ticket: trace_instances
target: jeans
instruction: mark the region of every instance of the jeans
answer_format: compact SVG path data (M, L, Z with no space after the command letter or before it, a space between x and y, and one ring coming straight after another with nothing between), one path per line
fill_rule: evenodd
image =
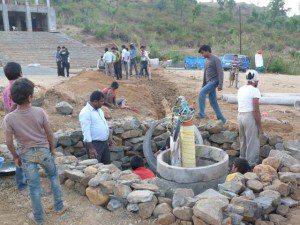
M116 61L114 64L114 68L117 79L122 79L122 66L121 61Z
M114 68L113 63L105 63L105 71L106 75L112 75L110 76L114 77Z
M128 62L124 61L123 63L126 74L126 79L128 79Z
M136 75L136 77L138 77L138 73L137 66L136 58L134 58L130 60L130 76L132 76L132 68L134 67Z
M219 83L220 82L216 81L211 80L213 81L208 81L202 88L200 91L199 96L198 102L199 106L199 111L198 116L201 118L205 118L206 116L205 112L206 106L206 96L209 95L209 100L210 104L214 110L215 113L218 119L222 120L223 123L227 122L226 121L225 117L223 116L217 101L216 88L217 88Z
M35 221L39 224L43 224L43 209L41 201L41 187L39 173L39 169L38 165L40 165L45 171L47 175L50 180L51 186L51 190L53 195L54 207L57 212L61 211L63 209L62 192L60 182L58 177L57 170L55 165L54 158L51 154L49 148L30 148L24 153L20 154L23 169L26 176L29 188L32 207Z
M70 63L66 62L62 62L62 76L65 76L65 69L66 71L67 77L69 77L69 75Z
M22 191L26 189L27 187L27 182L26 177L22 168L20 168L16 167L15 178L17 187L19 191Z
M141 63L140 76L144 76L144 69L145 71L145 75L148 76L149 76L148 69L148 61L142 61Z
M55 63L57 63L57 72L58 76L63 76L62 71L62 63L63 62L59 61Z

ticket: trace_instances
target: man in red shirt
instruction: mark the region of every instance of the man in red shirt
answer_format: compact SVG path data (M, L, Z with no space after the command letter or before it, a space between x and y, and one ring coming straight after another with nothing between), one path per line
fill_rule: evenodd
M155 177L154 173L150 170L146 168L145 168L143 159L139 156L135 156L131 158L130 164L132 168L134 174L138 175L142 180L147 179L153 178Z

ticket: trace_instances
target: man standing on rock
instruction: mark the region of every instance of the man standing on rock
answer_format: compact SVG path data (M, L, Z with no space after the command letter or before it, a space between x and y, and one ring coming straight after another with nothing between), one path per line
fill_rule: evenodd
M109 132L109 128L103 113L101 109L104 103L104 94L99 91L94 91L90 97L90 101L86 105L81 111L79 115L79 119L81 126L83 134L88 157L91 155L92 157L96 157L99 163L110 164L110 154L108 142L112 143L112 140L108 137L110 136Z
M196 118L205 118L206 116L205 112L206 100L206 96L209 95L209 101L214 110L218 120L220 120L224 123L226 123L226 118L223 116L217 101L216 88L220 92L223 88L223 81L224 75L223 70L220 59L216 56L212 54L211 47L208 45L204 45L199 49L199 53L206 59L204 72L203 85L201 90L199 94L198 105L199 103L199 112Z
M259 100L261 96L260 92L257 87L258 83L258 73L254 70L250 70L246 76L247 81L247 85L240 88L238 92L238 123L239 127L240 151L240 157L246 159L251 167L254 167L257 163L259 159L260 142L259 135L261 131L261 116L259 106Z

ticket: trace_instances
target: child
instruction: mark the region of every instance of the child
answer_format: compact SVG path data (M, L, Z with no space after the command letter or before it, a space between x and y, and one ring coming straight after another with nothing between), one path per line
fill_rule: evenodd
M145 168L143 159L139 156L133 156L131 159L130 164L132 168L134 174L138 175L142 180L147 179L153 178L155 177L154 173L150 170L146 168Z
M232 169L232 173L227 176L226 181L226 182L230 181L238 174L244 174L250 171L250 167L248 161L245 159L240 158L236 158L234 161Z
M235 79L236 81L236 88L238 88L238 78L239 68L238 55L234 55L234 60L231 66L230 75L230 83L229 87L233 86Z
M150 63L149 55L148 57L148 52L146 50L146 46L142 46L140 47L141 51L141 61L140 76L144 76L144 71L145 69L145 74L148 78L149 77L148 64L150 67L149 61Z
M20 64L19 64L15 62L9 62L5 65L4 69L4 73L7 78L9 81L9 83L5 89L3 93L3 100L5 107L5 113L7 114L12 111L16 109L16 105L13 101L11 97L11 93L10 89L12 85L15 81L16 80L22 76L22 72ZM16 168L15 177L16 183L18 190L22 193L26 195L26 192L22 192L26 190L27 186L26 178L25 177L22 168Z
M12 99L17 105L17 109L5 116L4 121L5 134L7 147L13 156L15 163L17 167L22 167L27 179L30 193L31 203L34 211L27 216L31 219L34 220L36 224L43 224L43 208L41 202L41 189L39 173L39 166L41 166L45 171L50 180L52 193L53 193L54 207L58 215L60 215L64 213L66 209L63 204L61 187L54 160L54 155L55 153L53 136L47 116L43 109L31 106L34 90L34 84L29 80L25 78L19 78L11 87L11 95ZM18 144L17 154L13 140L14 136Z

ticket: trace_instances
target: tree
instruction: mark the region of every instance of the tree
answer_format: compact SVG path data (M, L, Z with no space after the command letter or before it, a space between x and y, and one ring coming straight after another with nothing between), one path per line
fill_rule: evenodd
M227 9L231 12L232 12L236 5L236 4L235 0L226 0L226 4L225 5Z
M201 5L200 4L196 4L192 11L193 17L193 24L195 20L197 17L199 17L199 16L201 12Z
M164 11L167 7L167 2L165 0L161 0L156 3L156 8L160 11Z
M185 0L173 0L173 3L175 10L180 12L180 16L181 20L183 18L183 14L184 10L186 7L188 2Z
M223 10L226 2L226 0L217 0L218 5L219 3L220 10Z
M283 0L271 0L268 6L269 12L272 20L273 20L277 17L281 17L282 16L286 17L286 12L288 11L284 8L285 4L285 1Z

